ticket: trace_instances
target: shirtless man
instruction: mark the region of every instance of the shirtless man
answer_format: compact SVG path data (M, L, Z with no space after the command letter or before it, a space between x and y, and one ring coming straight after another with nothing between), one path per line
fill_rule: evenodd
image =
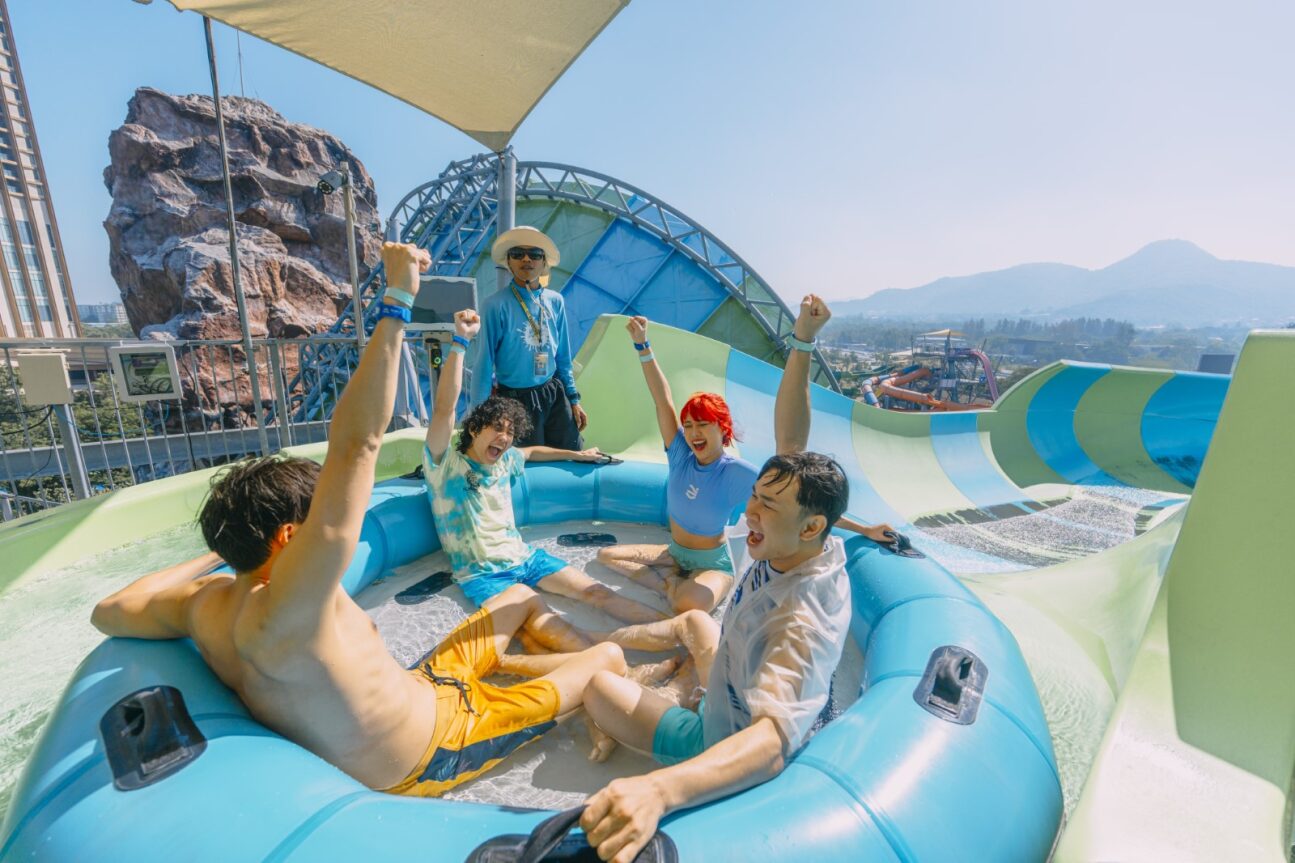
M389 286L373 335L335 411L323 468L307 460L275 456L239 463L214 483L199 518L211 555L144 577L97 604L91 622L107 635L159 639L191 637L214 673L240 696L255 718L375 789L422 796L434 795L480 773L581 705L583 688L597 671L624 672L622 650L608 643L586 648L539 678L504 689L480 681L495 670L513 635L523 630L539 641L570 639L569 628L529 588L515 584L484 603L411 673L390 656L370 617L338 586L355 550L374 481L375 464L393 408L403 328L420 272L431 263L428 254L412 246L386 243L382 253ZM481 766L454 774L459 749L485 742L490 757ZM475 312L458 313L455 324L465 333L480 326ZM205 574L222 557L236 574Z

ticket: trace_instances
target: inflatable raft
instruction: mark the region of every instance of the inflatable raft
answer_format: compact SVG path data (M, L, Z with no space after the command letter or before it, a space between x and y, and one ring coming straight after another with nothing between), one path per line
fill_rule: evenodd
M1062 797L1050 737L1031 677L1012 634L956 579L929 559L908 557L857 537L847 543L854 608L852 634L864 656L862 695L816 734L777 778L742 793L668 817L661 825L683 860L1042 860L1048 856L1061 819ZM44 859L337 861L363 859L469 860L482 844L504 834L527 834L551 813L459 801L400 798L369 790L339 770L253 720L236 696L214 677L190 643L109 639L86 658L63 695L16 789L0 846L3 861ZM561 463L530 466L513 489L519 525L573 520L665 523L665 470L663 465L632 461L612 469ZM438 544L421 482L393 479L376 487L358 548L342 584L353 595L397 567L435 551Z

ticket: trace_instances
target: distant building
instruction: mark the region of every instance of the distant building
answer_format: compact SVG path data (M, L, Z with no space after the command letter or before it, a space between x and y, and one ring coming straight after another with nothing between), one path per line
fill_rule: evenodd
M5 2L0 0L0 145L0 164L5 178L0 193L0 283L3 287L3 300L0 304L0 337L70 338L79 335L79 321L35 132Z
M129 320L123 303L91 303L89 304L77 304L77 309L80 320L83 324L128 324Z

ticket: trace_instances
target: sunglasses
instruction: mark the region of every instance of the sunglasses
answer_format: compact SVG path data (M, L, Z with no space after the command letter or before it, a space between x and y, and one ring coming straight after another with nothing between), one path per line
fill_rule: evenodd
M508 253L508 257L513 260L520 260L524 258L528 258L532 260L545 260L546 256L544 249L534 248L519 248L511 248Z

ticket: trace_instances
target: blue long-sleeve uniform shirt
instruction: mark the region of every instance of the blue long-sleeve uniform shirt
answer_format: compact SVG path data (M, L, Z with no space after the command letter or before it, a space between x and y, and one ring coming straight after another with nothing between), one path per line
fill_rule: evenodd
M486 300L482 310L481 347L472 381L472 405L478 404L489 397L493 383L515 389L529 388L543 384L556 373L571 404L580 402L572 369L570 344L563 298L559 293L548 289L532 291L510 283L528 306L532 316L540 326L540 342L511 288L507 286ZM548 355L541 373L537 373L536 356L541 353Z

